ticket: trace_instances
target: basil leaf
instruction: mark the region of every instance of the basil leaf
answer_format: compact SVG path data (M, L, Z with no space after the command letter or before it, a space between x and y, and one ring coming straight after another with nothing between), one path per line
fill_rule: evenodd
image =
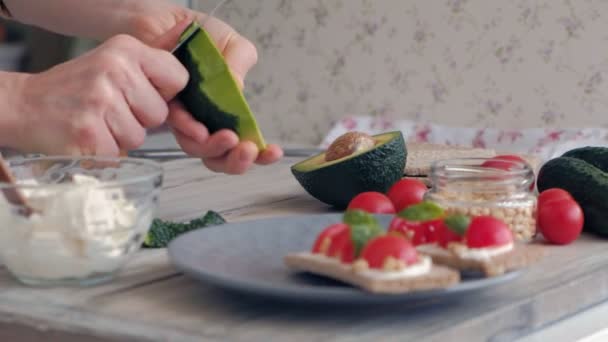
M456 215L451 215L445 218L444 222L448 228L459 236L463 236L466 232L470 224L471 220L468 216L460 214L454 214Z
M428 221L440 218L445 214L444 210L439 206L432 202L425 201L415 205L408 207L400 212L398 216L409 221L417 222L424 221Z
M358 257L368 241L382 234L383 232L382 228L373 215L359 210L349 210L344 214L343 221L345 223L349 226L352 240L355 250L355 257Z

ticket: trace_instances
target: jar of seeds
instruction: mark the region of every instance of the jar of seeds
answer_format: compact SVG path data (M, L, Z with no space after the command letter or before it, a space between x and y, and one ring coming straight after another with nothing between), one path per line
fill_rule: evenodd
M425 198L442 206L449 213L458 213L472 216L481 215L490 215L502 220L509 226L517 240L526 242L531 240L536 234L536 208L537 200L533 190L533 186L535 178L533 170L529 164L511 160L501 160L497 167L485 166L484 163L490 159L476 158L444 160L435 162L431 169L431 189L426 193ZM494 158L492 164L497 165Z

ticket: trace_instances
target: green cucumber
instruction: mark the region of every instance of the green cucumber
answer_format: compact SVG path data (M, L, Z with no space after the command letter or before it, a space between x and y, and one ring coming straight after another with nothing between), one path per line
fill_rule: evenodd
M538 179L538 188L540 192L553 188L560 188L568 191L581 207L584 213L584 230L604 236L608 236L608 174L601 169L582 159L570 157L559 157L549 161L542 166L539 172Z
M608 148L602 147L586 146L588 147L577 148L569 151L563 154L562 157L567 157L576 158L584 161L596 167L605 172L608 172Z

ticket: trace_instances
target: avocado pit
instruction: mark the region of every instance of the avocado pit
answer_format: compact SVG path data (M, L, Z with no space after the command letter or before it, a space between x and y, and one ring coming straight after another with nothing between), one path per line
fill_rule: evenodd
M336 139L328 148L325 155L325 161L328 162L346 157L350 155L372 149L376 143L374 139L368 134L360 132L347 132Z

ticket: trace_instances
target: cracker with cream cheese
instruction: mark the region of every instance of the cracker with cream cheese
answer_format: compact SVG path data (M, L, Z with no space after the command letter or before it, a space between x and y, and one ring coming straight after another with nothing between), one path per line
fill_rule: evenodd
M331 278L360 288L373 293L397 294L421 290L429 290L447 288L460 282L460 273L447 267L432 264L430 270L424 274L415 276L402 277L398 277L387 279L370 276L363 272L358 271L354 265L341 263L337 261L333 262L328 262L328 260L320 259L317 255L309 253L293 253L284 257L284 261L287 266L295 271L306 272Z
M430 256L434 263L442 265L463 271L478 271L489 277L501 275L508 272L524 268L541 260L545 253L545 249L540 245L517 243L514 244L513 249L507 252L491 256L486 259L472 259L464 257L462 253L466 250L466 246L455 243L451 243L446 250L435 245L436 249L418 248L419 253Z

